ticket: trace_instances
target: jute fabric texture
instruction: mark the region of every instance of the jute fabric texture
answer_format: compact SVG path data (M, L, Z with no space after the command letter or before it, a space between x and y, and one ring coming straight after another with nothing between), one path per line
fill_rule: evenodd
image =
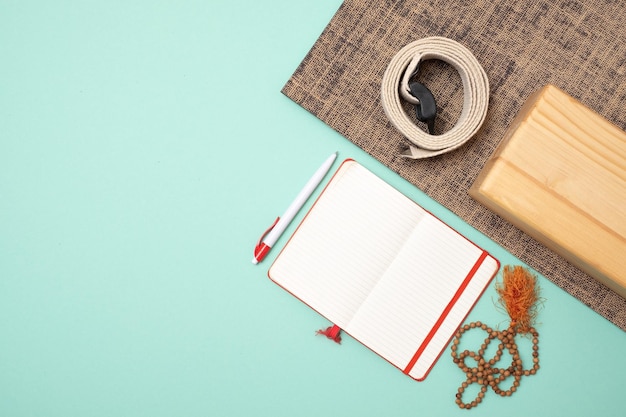
M476 0L384 1L346 0L282 90L284 94L452 211L572 295L621 328L626 331L626 300L604 286L473 200L467 192L482 167L502 138L505 131L527 97L548 83L556 85L621 128L626 130L626 7L621 0L529 0L521 2L496 0ZM391 59L403 46L430 35L453 39L468 48L482 65L488 77L490 88L489 109L480 131L468 142L454 151L428 159L412 160L400 156L410 143L387 119L380 102L381 79ZM439 109L435 133L444 133L453 127L461 114L463 103L463 87L458 72L449 65L437 60L429 60L420 65L420 79L435 95ZM407 103L406 113L413 111Z

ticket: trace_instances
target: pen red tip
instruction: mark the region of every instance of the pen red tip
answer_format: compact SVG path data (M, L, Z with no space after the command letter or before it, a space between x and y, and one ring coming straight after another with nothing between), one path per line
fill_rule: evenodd
M263 260L271 248L267 244L263 243L261 243L255 247L254 254L253 263L257 263Z

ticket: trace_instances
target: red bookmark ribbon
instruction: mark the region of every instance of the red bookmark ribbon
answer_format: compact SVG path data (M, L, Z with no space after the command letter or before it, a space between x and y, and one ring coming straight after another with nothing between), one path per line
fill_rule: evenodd
M324 330L319 330L315 333L318 335L323 335L337 343L340 344L341 340L341 336L340 334L341 330L339 326L335 325L334 325L330 327L329 327Z

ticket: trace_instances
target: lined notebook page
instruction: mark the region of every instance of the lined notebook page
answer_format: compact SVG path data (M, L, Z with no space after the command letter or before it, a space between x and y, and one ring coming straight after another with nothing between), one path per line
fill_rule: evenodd
M498 263L482 250L355 161L344 162L268 271L270 278L355 338L417 380L424 377L499 267Z
M407 241L369 296L362 304L358 312L345 329L350 334L393 363L398 365L402 368L409 363L421 343L427 336L481 255L483 251L433 216L427 216L415 228Z
M372 173L354 161L345 161L284 248L272 266L269 273L270 278L334 323L343 328L348 324L369 293L399 252L414 228L427 213L409 200Z

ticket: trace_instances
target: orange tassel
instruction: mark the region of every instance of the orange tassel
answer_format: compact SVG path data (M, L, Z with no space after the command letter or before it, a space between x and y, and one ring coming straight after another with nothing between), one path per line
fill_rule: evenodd
M539 289L536 284L536 276L532 275L528 270L521 266L513 266L513 267L506 265L503 270L503 283L496 283L496 290L500 297L500 303L505 308L511 319L511 327L515 328L519 333L529 333L537 314L537 308L536 304L539 299Z

